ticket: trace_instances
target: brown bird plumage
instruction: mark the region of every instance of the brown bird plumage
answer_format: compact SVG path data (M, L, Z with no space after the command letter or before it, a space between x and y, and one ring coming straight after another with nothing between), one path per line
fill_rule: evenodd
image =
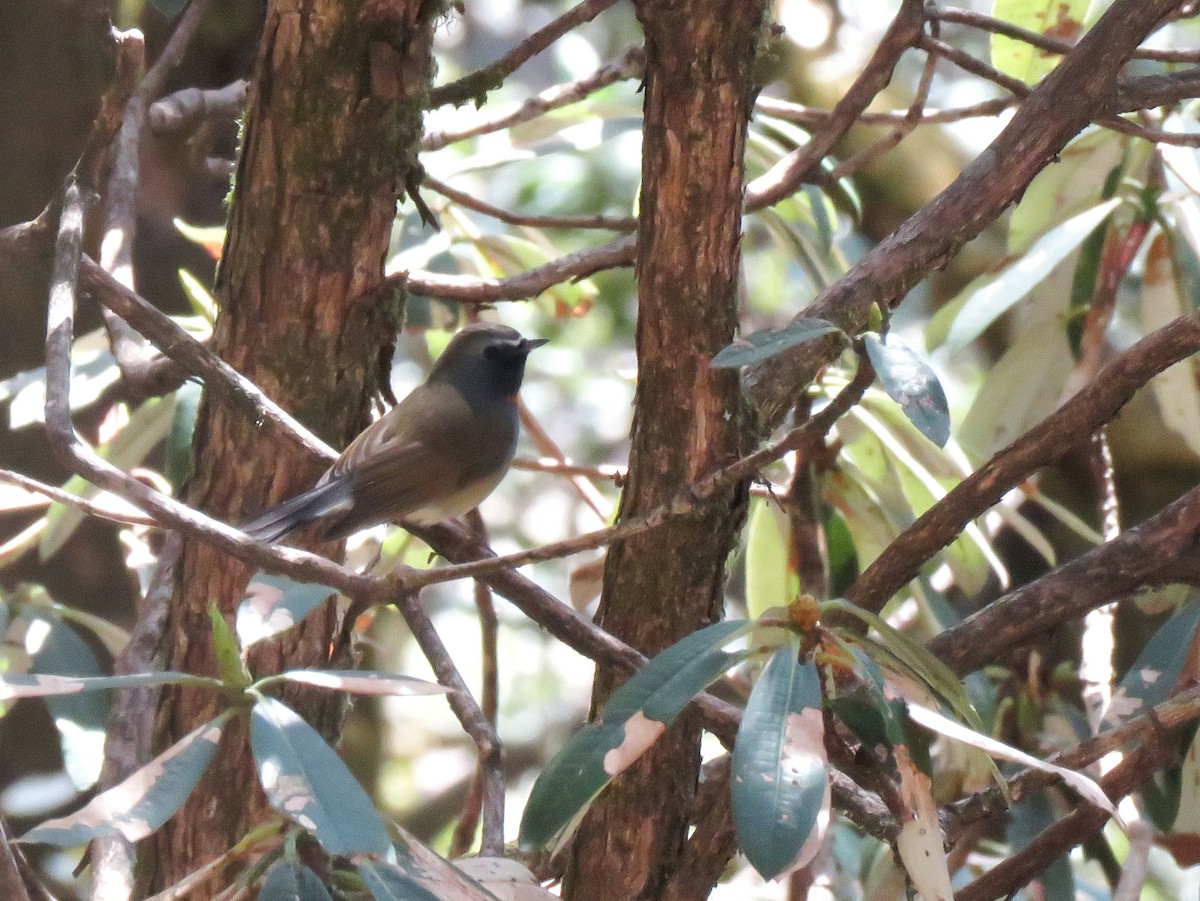
M514 456L519 430L516 396L522 382L526 356L545 339L526 339L509 327L486 323L467 326L456 335L434 365L426 381L362 433L349 446L313 488L261 514L241 527L246 533L261 540L276 541L296 529L315 521L323 521L322 538L340 539L360 529L386 521L405 519L423 525L462 515L480 503L501 481Z

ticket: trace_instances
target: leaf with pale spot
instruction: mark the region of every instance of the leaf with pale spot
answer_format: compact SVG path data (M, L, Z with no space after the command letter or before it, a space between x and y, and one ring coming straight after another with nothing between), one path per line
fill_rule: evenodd
M292 628L336 591L324 585L298 582L282 576L273 575L260 571L250 579L237 612L235 629L244 648Z
M267 872L263 879L256 901L332 901L332 897L323 882L312 870L296 861L284 859L276 862Z
M775 653L756 682L744 712L733 755L731 785L733 816L739 845L751 864L765 879L775 879L810 862L820 848L830 820L830 791L825 750L821 684L816 666L798 661L799 646L790 641Z
M940 447L944 447L950 436L950 421L947 397L931 366L922 356L898 338L890 334L886 338L873 334L868 334L863 337L867 353L883 387L921 434Z
M182 806L213 759L225 724L233 713L226 712L185 736L160 755L117 785L97 796L81 810L65 817L50 820L27 832L20 840L69 847L79 846L101 837L120 835L130 841L137 841L153 833Z
M522 848L537 848L547 843L599 794L611 779L645 752L694 697L738 662L755 653L755 649L727 651L727 646L757 628L755 621L739 620L719 623L700 630L660 653L610 697L598 719L570 738L535 783L521 823L519 838Z
M1137 659L1122 679L1103 715L1102 724L1103 728L1111 728L1134 716L1140 715L1168 698L1179 680L1188 661L1189 653L1200 618L1200 603L1193 599L1184 603L1156 632L1143 648Z
M338 855L358 853L386 854L391 844L384 824L369 798L337 754L318 733L286 705L270 697L260 696L251 711L251 746L262 786L273 807L313 834L329 854Z
M761 362L785 351L830 334L844 334L840 328L832 323L818 318L806 318L779 329L763 330L749 334L721 350L713 359L710 366L714 368L738 368Z

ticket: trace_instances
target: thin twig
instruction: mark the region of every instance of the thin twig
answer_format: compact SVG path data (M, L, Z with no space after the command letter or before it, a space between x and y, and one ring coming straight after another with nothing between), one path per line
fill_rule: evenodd
M185 88L157 100L149 106L147 122L152 131L158 135L190 130L207 118L237 118L244 109L249 82L244 79L240 79L220 88L213 89Z
M405 287L409 292L424 296L467 303L481 304L529 299L562 282L584 278L603 270L632 265L636 255L636 235L629 235L602 245L567 254L544 265L504 279L493 279L474 276L445 274L425 271L400 272L387 277L384 281L384 287Z
M448 702L465 730L475 743L479 754L479 767L483 774L483 832L480 852L482 856L502 856L504 847L503 828L504 805L503 748L495 728L471 694L432 623L413 592L405 591L394 597L393 602L404 618L441 685L452 690L448 697Z
M447 184L426 174L423 181L426 186L454 202L469 209L508 224L541 228L562 228L601 229L628 233L636 230L637 222L635 217L591 216L559 216L515 213L493 205Z
M617 0L584 0L531 35L502 57L486 67L449 83L432 88L429 95L429 109L449 104L459 105L473 99L479 106L487 92L501 85L505 79L527 61L550 46L570 30L595 18L598 14L614 4Z
M566 455L541 424L522 399L518 398L519 412L523 428L539 451L562 463L567 461ZM591 509L602 522L607 522L611 513L611 505L607 500L586 477L580 474L570 476L570 483L583 502Z
M1035 32L985 14L965 9L940 7L931 4L926 6L926 16L932 20L970 26L1008 37L1048 52L1063 55L1072 51L1077 44L1040 32ZM1189 51L1140 48L1132 53L1130 58L1176 63L1200 63L1200 51Z
M592 94L616 82L641 77L644 69L645 56L643 48L635 47L626 51L620 59L603 65L593 73L578 80L556 85L513 107L481 116L476 122L452 131L433 132L426 134L421 143L421 151L426 152L438 150L455 143L474 137L495 132L539 117L552 110L581 101Z
M829 177L834 180L846 177L862 170L896 146L922 122L922 113L929 96L939 57L933 54L927 54L925 63L914 98L902 121L883 139L857 153L838 165ZM930 22L931 29L936 29L936 22Z
M136 513L126 513L109 509L98 503L80 497L55 486L49 485L10 470L0 469L0 482L6 482L44 496L48 502L57 502L74 508L89 515L124 525L146 526L155 525L155 521L150 517Z
M902 0L900 9L863 70L835 107L829 119L812 137L810 141L788 154L764 174L749 184L746 191L746 208L755 210L770 206L789 196L809 178L820 162L855 123L873 100L887 85L901 56L916 44L921 35L924 18L922 3L918 0Z

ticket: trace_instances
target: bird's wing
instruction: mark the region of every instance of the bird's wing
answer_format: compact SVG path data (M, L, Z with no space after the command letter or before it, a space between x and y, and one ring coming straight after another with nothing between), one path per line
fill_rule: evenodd
M468 484L504 469L510 462L516 439L517 427L515 410L500 409L486 415L471 411L458 391L449 385L426 384L414 390L395 408L356 438L326 475L323 481L344 481L350 484L354 500L353 508L337 526L338 533L405 515L440 501Z

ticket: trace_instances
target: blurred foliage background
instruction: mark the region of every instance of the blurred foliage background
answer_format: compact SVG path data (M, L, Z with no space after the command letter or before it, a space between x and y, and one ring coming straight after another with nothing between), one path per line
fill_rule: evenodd
M1109 342L1119 350L1156 322L1146 300L1145 247L1172 254L1177 312L1195 305L1195 152L1175 147L1169 182L1144 141L1093 129L1038 180L1017 209L926 280L901 308L892 328L912 346L928 351L950 401L956 441L942 451L922 437L881 392L873 392L839 428L841 463L825 482L835 594L908 523L968 470L1058 405L1075 367L1063 322L1084 239L1108 218L1055 229L1114 195L1113 223L1131 222L1138 200L1153 194L1155 228L1121 285ZM519 466L481 509L498 553L569 537L611 521L626 453L636 364L632 343L637 301L631 270L620 269L557 287L530 302L505 304L489 315L552 343L532 357L523 396L530 422L519 455L529 463L561 451L591 474L572 479ZM1002 113L920 126L867 166L746 218L740 299L744 332L785 323L876 241L947 185L1007 121ZM14 489L0 488L0 583L9 597L7 663L79 675L106 670L110 653L80 614L130 628L158 539L147 530L72 518ZM429 176L497 207L529 215L630 217L636 213L640 168L640 82L630 76L545 115L424 153ZM76 159L112 70L103 44L104 4L90 0L6 0L0 7L0 226L36 216ZM1086 461L1070 458L950 548L899 616L925 634L1098 541L1097 492ZM198 230L222 226L227 181L205 161L234 154L237 123L213 119L193 134L148 136L143 145L135 264L139 292L204 333L214 260ZM444 852L471 785L476 754L444 703L436 698L357 702L342 749L383 810ZM895 10L879 0L779 0L773 14L785 31L766 56L765 103L752 125L746 163L752 180L806 139L802 126L768 104L771 97L818 110L830 108L865 62ZM538 769L587 715L593 666L500 601L500 731L507 745L512 831ZM93 781L106 706L97 694L87 702L17 703L0 716L0 809L20 830L50 814L76 806ZM432 235L409 206L398 217L389 267L505 277L607 238L605 230L511 225L427 190L444 230ZM1200 416L1194 374L1159 395L1141 393L1111 429L1124 521L1129 526L1196 482ZM0 389L8 414L0 425L0 466L56 484L69 482L36 428L39 367L44 335L45 261L0 272ZM481 109L444 107L427 115L427 134L455 133L619 59L642 38L630 4L619 4L517 70ZM164 446L185 396L133 407L111 391L114 365L96 336L85 373L96 401L80 418L82 429L155 479L170 478ZM478 69L568 7L566 3L492 0L455 9L437 30L438 82ZM170 85L217 88L250 74L261 4L221 0L207 18ZM794 593L782 547L785 524L759 495L730 581L729 608L760 612ZM398 397L418 382L461 314L454 304L413 296L392 374ZM470 583L431 587L425 603L470 685L481 685L479 620ZM848 828L836 832L840 898L876 897L886 856ZM380 610L368 628L369 664L425 677L427 667L395 611ZM598 556L588 555L528 567L531 578L587 612L599 591ZM430 566L428 549L398 530L379 527L353 539L349 562ZM999 87L940 62L926 108L957 109L1002 96ZM119 0L114 19L145 30L151 59L170 31L162 12L137 0ZM907 56L874 109L903 111L914 97L923 66ZM1015 296L1007 319L971 321L971 297L997 281ZM783 898L783 892L741 865L714 898ZM941 39L982 59L995 51L983 30L945 22ZM1123 612L1118 658L1131 662L1157 620ZM1058 264L1038 276L1016 267L1032 245L1058 234ZM888 133L894 125L860 125L838 149L830 171ZM1199 28L1184 20L1157 34L1156 46L1194 48ZM1046 671L1074 658L1077 634L1046 638ZM51 855L44 864L67 893L76 856ZM1181 889L1183 876L1160 860L1161 898ZM835 367L821 384L830 393L847 379ZM1018 827L1053 817L1048 800ZM1187 108L1174 113L1182 127L1197 125ZM89 311L79 334L100 325Z

